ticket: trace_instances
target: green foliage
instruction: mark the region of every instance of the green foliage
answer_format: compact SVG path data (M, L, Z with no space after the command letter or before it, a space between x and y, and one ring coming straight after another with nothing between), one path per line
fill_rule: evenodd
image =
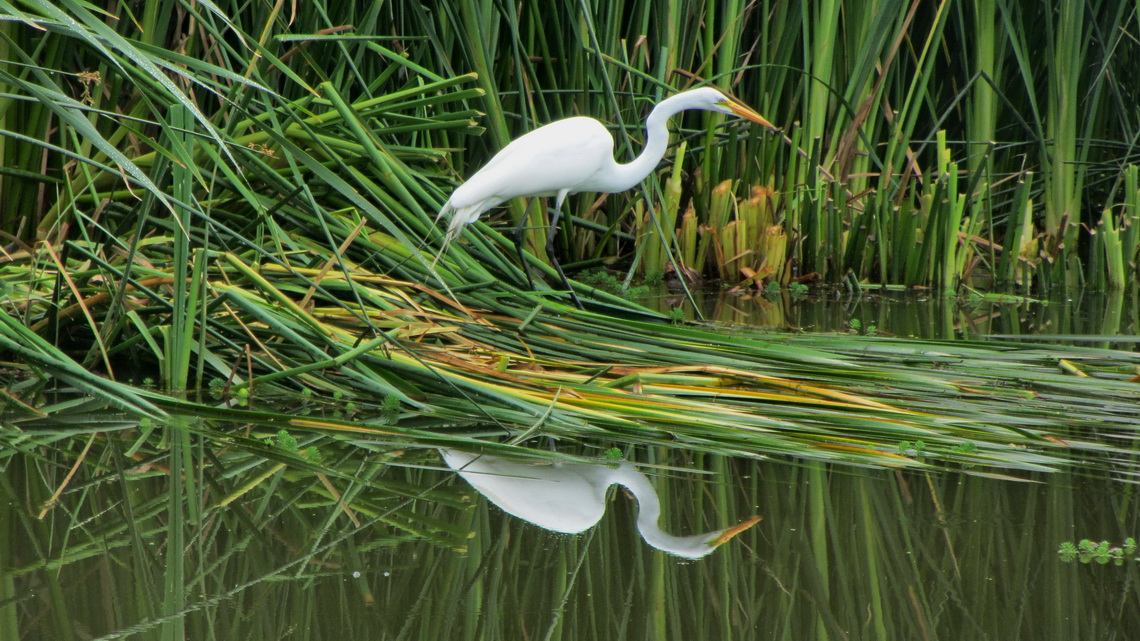
M970 470L976 465L970 461L979 453L978 443L971 441L964 441L957 443L949 443L943 446L928 448L927 443L922 440L914 441L899 441L897 449L899 455L911 458L921 463L952 462L960 464L962 469Z
M870 323L864 326L861 320L857 318L848 319L848 326L851 332L867 336L873 336L877 331L877 325Z
M898 453L902 456L911 457L918 461L922 462L927 456L925 441L919 440L914 442L908 441L900 441L898 445Z
M600 268L595 270L583 273L579 277L582 283L587 285L614 295L620 296L623 292L622 283L617 279L615 275L603 268Z
M511 242L495 226L521 220L522 204L505 206L468 230L433 268L430 255L440 244L434 217L446 195L513 137L549 120L588 113L611 123L618 159L629 161L650 102L693 84L694 73L730 91L784 127L782 136L690 112L675 120L686 153L672 158L668 183L656 174L644 190L572 200L555 251L587 263L649 268L681 278L730 264L731 278L787 283L791 297L804 297L806 277L953 288L972 271L1022 293L1033 284L1116 288L1135 280L1140 216L1135 123L1137 43L1126 3L820 4L631 0L625 3L446 2L426 11L424 3L146 3L27 0L0 10L0 228L12 239L0 271L0 373L16 418L0 424L0 470L25 476L28 495L5 483L4 541L37 541L2 566L37 578L22 594L42 593L55 606L42 637L66 639L77 635L59 570L88 555L129 548L134 558L110 558L81 574L107 583L146 580L163 557L163 579L108 608L102 600L88 611L130 612L163 639L199 609L225 603L254 583L238 582L227 571L240 564L272 568L258 552L258 530L279 522L290 561L270 577L302 578L306 568L358 567L357 551L333 560L313 541L348 540L358 510L393 530L374 545L395 548L400 536L463 550L469 530L431 516L450 496L407 482L385 485L385 468L399 455L376 444L412 449L460 444L518 452L498 437L581 439L589 435L617 445L841 462L882 468L928 467L947 462L991 475L1030 475L1078 464L1134 474L1136 353L1094 346L929 340L923 344L879 335L825 337L726 333L653 313L621 297L632 277L576 289L591 311L569 310L564 299L542 291L556 281L544 258L545 229L527 231L527 258L540 292L531 292ZM78 475L65 500L89 501L56 523L26 518ZM481 584L491 554L448 572L455 587ZM328 416L382 398L382 410L409 416L407 427L386 417ZM266 411L255 402L275 394L302 395L305 406L293 414ZM186 401L165 392L207 386L226 403ZM784 258L769 265L756 249L758 238L783 244ZM83 404L111 404L124 414L92 423ZM84 395L77 404L42 407L59 387ZM430 496L431 511L406 510L393 496ZM8 611L36 607L5 586L0 601ZM659 209L667 224L642 250L636 248ZM79 416L66 431L48 423L70 407ZM739 210L761 188L772 208ZM220 432L209 421L224 416L242 427ZM145 375L158 389L120 382ZM241 625L242 612L209 617ZM816 523L853 524L860 513ZM22 632L4 615L4 638ZM317 520L304 514L313 505L325 507Z
M785 129L776 136L702 112L678 117L688 177L675 169L667 184L651 176L647 201L660 208L672 248L659 246L643 262L651 272L682 259L690 269L703 272L732 224L744 224L747 214L717 209L712 191L726 179L742 203L757 189L767 190L786 231L787 258L764 264L756 235L766 224L749 222L748 244L733 247L723 259L743 261L754 275L788 264L836 283L848 273L885 283L950 287L971 274L989 272L1004 286L1088 283L1110 289L1134 281L1139 219L1135 153L1117 141L1130 140L1140 45L1126 34L1134 11L1114 3L983 3L963 8L826 2L810 13L789 6L734 8L710 1L632 0L615 5L450 3L430 12L413 3L367 6L302 3L288 16L224 1L179 22L179 3L152 2L141 19L122 3L107 5L108 20L92 5L34 0L6 21L8 43L0 60L0 129L5 209L0 226L25 238L80 243L121 236L126 255L137 255L144 237L170 239L177 278L196 278L211 248L225 244L247 252L307 251L307 241L339 246L366 219L369 238L349 242L349 251L421 281L433 277L418 259L403 262L427 233L444 194L514 136L558 117L591 113L613 124L620 161L636 153L647 103L693 84L686 73L703 76L751 104ZM571 200L573 219L558 250L584 259L627 255L650 219L633 214L646 197L635 190L595 206L591 196ZM444 278L451 287L500 280L522 288L520 269L495 257L507 241L482 231L482 237L456 249ZM171 302L171 330L153 340L167 353L164 384L181 387L190 362L202 282ZM528 231L528 247L543 247L545 230ZM122 262L88 247L93 259ZM104 337L114 344L118 323Z
M626 287L613 273L606 269L600 268L579 275L579 280L585 285L628 301L635 301L648 295L651 290L652 283L646 282L640 285ZM662 281L658 280L657 285Z
M266 444L282 450L286 453L292 455L297 456L311 463L318 464L322 463L322 456L316 446L310 446L302 447L297 439L286 430L279 430L276 435L263 439Z
M1095 562L1102 565L1111 562L1119 566L1127 560L1140 561L1140 558L1135 557L1137 550L1136 538L1128 537L1121 546L1114 546L1107 540L1096 542L1084 538L1075 544L1069 541L1061 542L1057 553L1063 562L1071 562L1077 560L1085 564Z
M674 157L667 190L612 195L601 201L578 196L557 250L605 265L636 252L631 211L666 204L684 220L692 201L690 255L714 256L716 228L701 230L717 185L730 184L715 214L739 230L781 227L792 246L781 262L828 279L874 272L884 281L949 287L967 266L998 264L1015 277L1065 281L1084 236L1064 240L1043 227L1026 165L1046 173L1049 148L1034 116L1032 144L998 144L981 166L1013 194L980 191L955 145L958 100L977 86L965 60L938 58L964 30L965 13L928 11L910 22L900 4L851 15L826 44L810 38L829 12L809 16L784 4L726 13L712 4L634 0L627 4L460 3L425 12L418 3L300 3L285 16L267 5L215 2L192 12L177 1L105 6L32 0L2 23L0 118L1 190L8 231L30 242L10 248L0 279L0 346L15 369L2 372L10 396L31 399L60 384L152 419L167 419L173 390L210 388L241 407L277 393L302 394L309 414L326 399L398 398L399 412L433 424L570 438L603 431L618 443L649 440L721 451L777 453L874 465L914 465L894 453L898 442L922 440L931 451L974 439L970 462L1005 469L1049 469L1120 446L1098 442L1131 392L1132 352L1076 347L1029 350L999 342L915 344L874 335L835 338L735 335L681 322L680 312L659 315L631 302L630 276L605 278L604 287L575 286L590 311L578 312L547 290L554 273L539 254L525 257L541 291L531 291L510 241L482 220L432 266L430 254L440 245L434 215L453 186L515 135L556 117L589 112L613 122L619 159L632 157L649 102L692 84L677 69L705 75L783 125L787 140L701 112L678 118L688 160ZM1120 217L1104 224L1105 260L1129 273L1137 172L1130 170L1104 201ZM1071 416L1072 395L1097 404L1071 428L1089 436L1063 449L1045 437L1058 416ZM1135 44L1107 27L1117 47L1101 61L1103 83L1129 77L1134 68L1119 64ZM758 284L780 272L752 254L739 273ZM1031 103L1035 59L1025 58L1018 91L1000 95ZM1021 234L1017 250L976 241L990 232ZM1098 111L1087 119L1099 136L1116 132L1120 121ZM670 243L652 243L653 269L669 270ZM1058 358L1095 373L1107 361L1099 379L1056 372ZM1029 214L1030 227L990 217L1010 206ZM999 107L996 132L1025 131L1021 122ZM1103 150L1077 142L1086 176ZM140 370L164 393L118 382ZM1021 409L1011 379L1035 393L1034 406ZM994 54L1015 57L1039 43L1010 42ZM1098 13L1088 19L1110 28L1124 17ZM790 297L803 297L808 287L789 280ZM543 247L538 228L527 246ZM671 264L681 282L692 274Z

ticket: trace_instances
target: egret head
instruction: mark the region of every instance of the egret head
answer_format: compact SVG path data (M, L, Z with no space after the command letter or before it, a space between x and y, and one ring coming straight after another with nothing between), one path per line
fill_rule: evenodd
M715 88L709 87L703 87L685 93L693 95L694 105L700 108L736 116L758 123L773 130L778 128L746 105Z

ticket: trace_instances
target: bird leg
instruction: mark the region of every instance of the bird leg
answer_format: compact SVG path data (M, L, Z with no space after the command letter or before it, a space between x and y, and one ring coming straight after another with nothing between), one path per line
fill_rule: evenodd
M559 204L556 208L551 210L551 224L546 235L546 257L551 259L551 265L562 280L562 285L570 294L570 298L577 309L585 309L578 298L566 276L562 272L562 267L554 254L554 236L559 228L559 220L562 208L562 198L559 198ZM527 228L527 223L530 219L530 205L534 204L537 198L532 198L527 204L527 210L522 212L522 218L514 229L514 251L519 254L519 265L522 269L522 273L527 275L527 282L530 286L530 291L536 291L534 278L530 278L530 270L527 266L527 259L523 254L522 250L524 242L523 233Z
M520 267L526 276L531 291L535 291L535 286L532 278L530 274L527 262L524 256L524 232L527 228L526 226L529 219L529 213L535 199L530 198L524 213L514 231L514 240Z
M562 269L556 257L554 249L554 242L555 236L558 230L558 222L560 215L560 210L563 198L559 197L557 208L551 210L550 226L547 238L546 249L546 254L561 280L563 286L568 292L575 306L580 310L584 310L584 307L571 286Z

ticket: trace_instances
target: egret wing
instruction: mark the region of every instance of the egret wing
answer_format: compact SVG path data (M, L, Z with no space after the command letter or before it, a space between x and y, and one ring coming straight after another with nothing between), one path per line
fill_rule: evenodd
M590 190L593 179L598 173L613 165L613 140L609 132L595 119L583 117L576 117L557 121L526 134L511 142L488 163L453 193L450 202L457 209L473 204L490 200L501 202L520 196L549 196L564 190L570 193Z

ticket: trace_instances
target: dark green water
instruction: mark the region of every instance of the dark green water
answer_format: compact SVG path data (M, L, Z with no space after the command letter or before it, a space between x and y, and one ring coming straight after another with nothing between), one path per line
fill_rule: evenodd
M893 336L933 339L974 338L988 336L1035 338L1043 337L1064 342L1075 337L1101 337L1100 340L1082 338L1081 343L1135 351L1140 330L1140 295L1135 290L1126 294L1078 293L1070 298L1047 300L1028 299L1011 296L968 296L948 297L932 292L885 292L867 291L857 295L849 292L813 293L810 297L798 298L785 291L769 298L750 289L735 292L694 290L693 294L703 318L711 322L768 328L777 331L880 333ZM662 311L680 307L690 321L698 319L693 307L681 292L653 296L642 303Z
M295 471L276 474L223 508L225 478L249 479L236 468L217 469L218 457L192 445L186 461L209 487L183 488L181 507L162 470L128 475L126 486L110 477L73 479L59 502L40 519L44 467L10 459L3 476L3 596L0 629L6 639L174 638L213 639L1133 639L1140 626L1140 563L1065 563L1056 552L1059 542L1087 537L1117 542L1140 532L1133 484L1059 473L1015 482L959 474L896 473L645 451L632 452L638 460L671 465L670 470L645 469L664 506L663 530L682 535L724 527L756 514L763 519L700 561L685 561L649 547L636 533L634 500L614 490L599 525L580 536L554 534L500 511L447 470L432 451L377 456L362 464L367 485ZM346 511L327 498L331 485L354 506ZM103 451L108 470L118 465Z

